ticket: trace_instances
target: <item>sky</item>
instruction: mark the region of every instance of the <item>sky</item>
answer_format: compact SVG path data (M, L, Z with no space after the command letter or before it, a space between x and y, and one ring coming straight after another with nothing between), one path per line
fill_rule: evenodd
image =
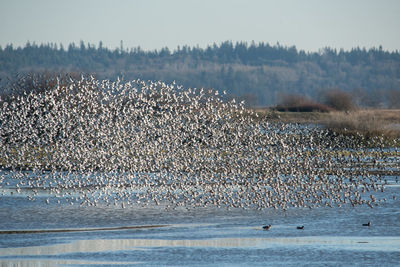
M400 49L400 0L219 0L7 0L0 0L0 46L4 47L8 44L23 46L28 42L39 44L50 43L62 44L66 47L73 42L78 45L81 41L97 46L101 40L105 46L111 49L119 48L122 40L124 49L140 46L144 50L158 50L164 47L174 50L179 46L198 46L204 48L215 43L219 45L222 41L262 42L274 45L278 43L285 46L295 46L299 49L311 52L315 52L325 47L348 50L356 47L369 48L382 46L384 50L394 51Z

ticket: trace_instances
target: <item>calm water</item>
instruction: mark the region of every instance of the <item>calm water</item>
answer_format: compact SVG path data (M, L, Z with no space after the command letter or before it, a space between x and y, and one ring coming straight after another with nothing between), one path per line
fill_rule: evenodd
M275 266L306 265L327 266L348 265L398 266L400 262L400 199L394 199L392 195L400 195L400 186L392 182L380 196L388 200L378 207L354 207L302 209L290 209L286 212L270 209L259 211L231 210L211 208L200 208L192 210L181 209L166 211L162 206L120 208L112 206L82 207L65 203L57 204L55 199L50 198L50 204L46 204L47 195L39 196L36 201L28 201L26 195L13 193L9 190L2 190L0 198L0 237L0 258L1 266L49 266L59 265L76 266L88 265L92 266L125 265L167 266L172 265L242 266L269 265ZM33 230L57 229L82 230L88 231L20 233L6 234L4 230ZM127 229L116 229L120 227L138 226L158 226L153 228ZM261 230L264 224L273 224L270 231ZM369 221L373 224L369 227L361 225ZM304 230L295 229L304 224Z

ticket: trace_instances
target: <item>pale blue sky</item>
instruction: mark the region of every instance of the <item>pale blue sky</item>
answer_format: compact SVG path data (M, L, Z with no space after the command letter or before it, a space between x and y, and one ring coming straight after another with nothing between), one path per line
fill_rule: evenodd
M294 45L299 49L314 51L327 46L338 49L343 48L347 50L357 46L369 48L382 45L385 50L400 50L400 0L239 0L74 0L0 0L0 43L2 47L11 43L15 46L24 46L28 40L38 44L52 42L66 46L73 41L77 44L81 41L97 45L101 39L106 47L113 49L119 46L122 39L125 48L141 46L145 50L159 49L166 46L173 50L178 46L188 45L204 47L227 40L235 41L278 43L289 46Z

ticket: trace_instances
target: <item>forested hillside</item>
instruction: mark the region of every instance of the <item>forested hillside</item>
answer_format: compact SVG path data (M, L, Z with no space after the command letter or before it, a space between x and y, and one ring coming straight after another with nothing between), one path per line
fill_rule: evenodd
M296 94L310 97L316 100L320 99L324 92L329 89L340 89L351 93L358 105L374 107L399 107L400 103L396 99L400 93L400 51L389 52L379 48L365 49L357 48L347 51L326 48L317 53L310 53L291 47L261 43L233 43L228 41L205 48L183 46L172 51L166 48L156 51L143 51L140 47L129 50L122 47L113 50L103 47L101 41L97 46L81 42L80 45L70 44L67 48L54 44L34 44L28 43L23 47L14 47L10 45L0 48L0 77L2 81L2 94L6 92L5 81L12 80L17 74L48 71L53 73L80 72L95 74L99 79L115 79L119 77L127 79L162 80L168 82L174 81L187 87L204 87L227 91L230 95L245 99L250 106L268 106L276 104L284 94Z

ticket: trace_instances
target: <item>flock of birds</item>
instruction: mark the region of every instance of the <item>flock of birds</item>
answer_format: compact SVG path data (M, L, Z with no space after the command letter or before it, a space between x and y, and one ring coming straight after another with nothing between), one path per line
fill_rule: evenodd
M271 230L272 226L273 225L270 224L262 226L262 229L266 231L267 231ZM362 224L362 226L366 226L370 227L372 225L370 220L369 222L368 220L368 223ZM303 230L305 229L304 225L300 225L302 226L297 226L296 229L299 230Z
M369 151L362 148L357 137L340 135L319 127L294 124L274 123L245 108L243 102L238 103L219 91L202 89L187 89L175 84L137 80L128 82L103 80L97 80L91 76L59 82L50 90L22 93L0 103L0 191L12 188L14 193L25 192L30 200L38 199L44 194L49 194L45 203L66 201L71 204L88 205L163 205L166 209L179 207L190 208L212 206L217 207L253 209L303 207L311 208L320 206L365 205L372 207L383 201L375 192L384 190L386 176L380 170L399 172L399 158L381 148Z

